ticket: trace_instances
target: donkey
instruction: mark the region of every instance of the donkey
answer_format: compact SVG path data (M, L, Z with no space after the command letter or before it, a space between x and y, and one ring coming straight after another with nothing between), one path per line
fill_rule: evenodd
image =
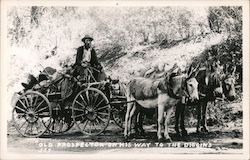
M197 128L196 132L198 133L203 132L208 132L206 120L206 117L207 103L215 101L217 99L221 100L224 96L225 97L230 101L231 101L235 100L236 96L234 84L235 84L235 73L236 67L232 65L228 67L228 65L227 64L224 68L224 73L219 61L215 62L213 62L210 67L210 69L207 68L200 70L196 77L197 81L198 81L199 99L198 103L191 103L189 102L185 105L196 105L197 117ZM175 117L176 118L175 123L175 130L177 134L177 135L182 136L180 135L184 136L187 135L187 132L184 125L184 120L185 104L178 103L176 108ZM179 121L180 119L180 124L181 132L180 134L179 127ZM202 127L199 126L201 125Z
M161 64L157 66L158 68L158 72L154 71L149 74L147 74L145 73L149 70L142 71L141 76L142 77L146 78L155 79L159 80L164 79L164 76L166 72L171 72L171 77L173 77L181 74L181 70L177 64L175 63L171 69L167 71L165 69L165 64ZM135 120L134 125L135 134L144 136L145 131L144 131L143 127L143 123L144 115L146 115L152 118L156 111L157 113L157 108L152 108L150 109L143 109L143 111L138 112L138 114Z
M165 75L163 79L157 80L146 78L137 78L130 81L127 86L127 101L130 102L127 106L127 110L125 118L125 123L124 136L126 140L131 134L131 120L139 111L140 107L147 108L154 108L158 107L158 125L157 136L159 141L163 140L162 133L161 135L163 125L164 113L166 111L165 123L164 138L168 141L172 141L168 133L168 122L174 106L179 102L184 95L189 98L192 102L199 99L198 92L198 82L194 77L196 76L196 72L191 72L187 75L183 75L172 77L171 71Z

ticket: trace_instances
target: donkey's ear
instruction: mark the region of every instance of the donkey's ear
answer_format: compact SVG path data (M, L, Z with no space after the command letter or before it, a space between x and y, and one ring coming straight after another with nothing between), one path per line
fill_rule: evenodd
M198 71L201 65L201 62L198 62L198 63L195 68L194 70L196 73L197 69Z
M217 71L216 70L217 65L215 61L213 61L211 65L210 63L210 68L211 72Z
M230 65L232 66L228 67L228 69L227 69L229 74L230 74L234 75L236 70L236 66L234 65Z
M199 70L201 63L199 62L196 66L196 67L191 70L189 74L188 72L188 78L196 77L199 72Z
M232 75L235 75L236 70L236 66L233 66L233 70Z
M227 63L223 65L223 69L224 73L227 73L228 65Z
M191 64L189 68L187 73L188 77L191 75L194 68L193 69L193 64Z
M192 76L192 77L196 77L200 70L201 63L199 62L196 67Z
M177 71L177 75L181 75L182 71L180 67Z

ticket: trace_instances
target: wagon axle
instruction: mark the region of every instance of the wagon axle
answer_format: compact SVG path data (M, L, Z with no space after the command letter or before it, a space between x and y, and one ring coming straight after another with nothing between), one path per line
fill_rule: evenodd
M31 109L30 108L26 114L26 118L28 122L29 121L31 123L33 123L37 121L38 119L38 117L35 111Z
M97 111L95 109L91 108L87 109L89 110L86 110L86 115L87 119L89 119L91 121L95 120L97 117Z

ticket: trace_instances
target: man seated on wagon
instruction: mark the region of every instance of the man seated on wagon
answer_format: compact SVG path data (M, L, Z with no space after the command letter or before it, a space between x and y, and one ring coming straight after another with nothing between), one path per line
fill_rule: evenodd
M95 49L93 48L91 42L92 44L93 38L88 35L86 35L82 38L82 42L85 43L77 49L77 52L75 64L75 73L77 77L86 76L84 75L88 74L86 70L86 67L92 67L94 68L93 73L92 73L95 79L98 80L98 70L99 72L102 68L102 67L98 61Z

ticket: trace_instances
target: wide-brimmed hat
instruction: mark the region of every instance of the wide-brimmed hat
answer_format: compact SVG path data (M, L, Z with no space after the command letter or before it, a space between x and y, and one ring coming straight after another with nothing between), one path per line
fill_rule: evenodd
M91 36L87 35L86 35L82 38L82 42L86 41L84 40L86 39L90 39L92 42L93 38Z

